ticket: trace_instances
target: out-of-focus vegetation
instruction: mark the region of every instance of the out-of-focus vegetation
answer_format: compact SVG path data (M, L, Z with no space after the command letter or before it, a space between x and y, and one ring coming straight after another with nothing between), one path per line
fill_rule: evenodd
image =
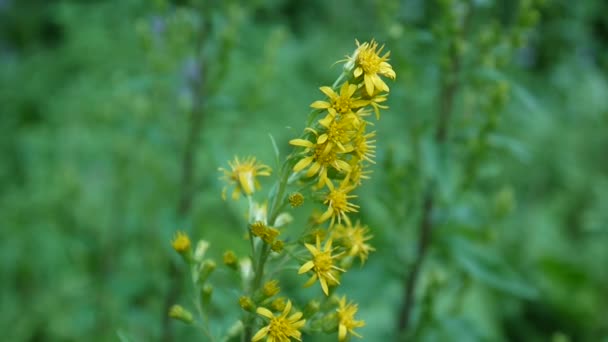
M344 276L342 289L359 302L359 316L368 324L359 331L367 340L476 341L608 341L608 16L608 3L604 1L394 1L185 1L32 1L0 0L0 303L0 329L9 341L158 340L170 329L174 339L206 339L197 331L166 319L167 300L173 286L186 276L173 252L169 240L179 228L212 242L209 253L219 258L228 247L246 256L244 206L221 201L217 168L234 155L254 154L269 164L274 159L270 132L283 152L289 149L287 141L303 128L309 104L318 97L318 87L331 82L341 71L331 63L354 48L354 38L385 42L398 78L391 85L390 107L377 124L378 155L371 181L357 191L363 209L360 214L373 230L375 250L364 269L354 269ZM222 287L232 280L226 270L217 270L211 314L212 332L218 335L239 318L238 294ZM420 270L415 278L407 328L398 332L407 282L417 264ZM420 236L426 221L432 229L424 257L419 260ZM301 284L294 283L282 289L297 297ZM452 97L448 119L442 117L447 96ZM199 129L192 133L194 113L200 113ZM188 303L187 287L174 300ZM446 125L445 137L437 139L439 126Z

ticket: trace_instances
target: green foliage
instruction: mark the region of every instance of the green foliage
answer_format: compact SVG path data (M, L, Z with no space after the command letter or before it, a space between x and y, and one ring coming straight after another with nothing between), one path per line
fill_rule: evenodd
M169 276L168 263L180 264L169 243L174 231L181 229L213 242L208 253L219 261L227 248L243 257L248 251L242 228L245 206L221 201L217 168L234 155L254 154L269 165L288 150L287 140L298 134L319 86L330 83L341 70L331 67L336 55L353 49L354 38L386 42L398 79L391 86L390 108L378 123L378 156L371 182L358 189L363 218L373 230L375 250L364 269L354 269L344 276L344 291L359 299L360 316L368 324L359 331L368 340L449 340L602 341L608 338L608 118L608 5L603 1L412 1L172 1L38 2L0 0L0 261L1 295L0 327L8 340L100 340L143 341L161 339L167 309L165 300L173 282L185 279L188 271L178 266L177 274ZM412 317L406 333L399 336L396 327L405 280L415 264L425 194L433 193L433 236L416 282ZM236 281L222 265L210 276L214 284L209 317L215 336L230 328L239 317L238 296L221 285ZM183 187L183 166L193 111L201 100L196 83L206 78L200 135L195 136L193 181ZM435 139L445 96L454 96L445 141ZM170 323L175 339L204 339L204 335L176 322ZM184 193L193 195L191 210L184 216L179 209ZM293 297L300 297L300 282L281 286ZM192 297L185 286L177 302L186 306ZM198 52L210 63L203 69L195 62ZM455 83L454 95L445 93Z

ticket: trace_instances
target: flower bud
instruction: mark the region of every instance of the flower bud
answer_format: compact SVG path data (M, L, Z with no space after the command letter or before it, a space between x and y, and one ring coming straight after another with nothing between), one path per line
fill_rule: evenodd
M238 266L238 260L235 254L232 250L229 250L224 253L223 257L223 261L225 265L233 269L234 270L236 270Z
M256 308L255 305L255 304L251 298L247 296L241 296L239 299L239 304L242 309L249 312L254 312Z
M193 317L191 313L180 305L173 305L170 309L168 314L171 318L179 320L185 323L190 324L193 322Z

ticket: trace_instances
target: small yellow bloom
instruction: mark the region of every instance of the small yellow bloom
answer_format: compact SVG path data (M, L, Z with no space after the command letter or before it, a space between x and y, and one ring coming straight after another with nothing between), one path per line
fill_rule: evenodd
M348 81L344 83L340 89L340 93L338 94L330 87L324 86L319 89L329 98L329 102L323 101L316 101L310 105L315 109L327 109L329 113L334 116L338 114L343 115L350 113L355 109L362 107L368 104L368 102L357 97L352 97L358 88L356 84L350 84Z
M269 324L261 328L252 338L252 342L256 342L262 340L265 336L267 342L289 342L293 339L301 341L301 334L300 329L305 325L306 321L305 319L301 319L303 315L301 312L297 312L289 316L292 306L291 302L288 301L283 311L280 315L276 316L268 309L261 307L257 308L257 313L269 320Z
M178 231L175 236L172 242L172 246L176 252L180 253L181 254L187 252L191 247L191 242L189 238L186 234L181 231Z
M371 105L376 115L376 119L379 120L380 118L380 109L388 109L389 107L380 103L387 101L387 94L380 94L378 90L376 90L373 96L368 97L370 98L364 98L369 101L369 105Z
M370 229L366 226L362 226L358 220L354 226L347 225L349 226L340 225L336 226L333 232L333 236L340 244L346 248L348 255L353 256L358 256L361 262L364 263L367 259L370 252L375 251L375 248L374 248L366 242L370 240L374 237L368 234Z
M364 129L365 125L364 125L359 129L357 137L353 140L353 151L356 155L359 160L365 160L375 165L374 157L375 159L375 152L376 148L375 144L376 140L372 138L374 138L376 134L375 131L366 134Z
M312 260L308 261L301 266L297 274L302 274L312 270L314 273L304 286L310 286L318 279L323 291L327 295L329 295L328 282L330 281L335 284L339 284L339 281L334 276L332 271L337 271L344 272L346 271L334 265L334 259L340 255L332 255L332 239L329 238L322 249L320 240L317 236L316 246L306 243L305 246L312 255Z
M234 189L232 193L232 200L238 200L242 192L247 196L253 194L255 190L260 188L260 185L256 177L261 176L269 176L271 173L271 168L256 161L256 157L248 157L242 161L237 156L233 161L229 161L230 170L222 168L217 169L225 174L221 178L229 184L222 190L222 197L225 201L227 191L229 186L233 185Z
M288 200L292 208L295 208L300 206L303 205L304 201L304 197L301 193L297 192L296 192L289 195Z
M382 91L388 92L389 88L379 76L384 76L394 80L396 75L390 64L388 63L390 52L388 52L382 56L380 55L384 47L383 46L378 49L378 43L374 40L361 44L357 41L357 48L353 56L347 58L349 62L354 63L355 67L353 74L356 79L363 75L363 79L367 93L371 96L374 94L374 90L378 89Z
M326 131L318 135L317 144L323 144L327 142L327 149L333 149L336 145L339 151L344 152L349 152L353 149L348 144L357 132L355 129L355 123L360 121L355 114L352 115L333 120L328 121L324 119L319 121L320 124L326 128Z
M306 147L304 153L309 155L298 161L293 168L294 173L309 168L305 175L307 177L311 177L319 173L319 186L329 181L327 174L330 168L333 168L339 172L344 173L350 171L350 165L343 159L342 154L344 153L332 148L333 147L326 142L322 144L314 143L310 141L302 139L292 139L289 144L296 146Z
M267 228L265 224L264 223L260 221L253 222L250 226L251 233L255 236L260 237L264 236Z
M358 186L362 184L362 180L366 179L370 179L369 175L373 172L370 170L366 170L363 163L359 159L355 158L351 162L351 170L349 174L349 180L353 186Z
M342 297L339 302L339 306L337 310L339 322L338 337L340 342L346 341L349 334L360 338L363 337L354 331L355 328L359 328L365 326L365 322L362 320L355 320L354 317L358 309L358 305L351 302L347 304L346 297Z
M346 213L353 212L357 212L359 207L359 206L349 202L349 199L357 197L356 195L349 195L347 194L355 188L352 184L349 184L349 177L347 176L342 182L339 187L336 188L330 180L326 183L329 189L324 201L323 203L328 205L328 209L319 217L318 223L321 223L331 218L330 227L333 227L337 217L338 224L342 222L342 219L350 225L350 220Z

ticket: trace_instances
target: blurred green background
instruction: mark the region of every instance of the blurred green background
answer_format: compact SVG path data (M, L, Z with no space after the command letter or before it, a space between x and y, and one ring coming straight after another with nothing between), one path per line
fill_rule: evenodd
M433 241L420 271L407 339L428 341L608 341L608 15L608 3L602 0L574 2L560 0L532 3L522 17L539 17L517 35L517 10L526 1L488 0L462 1L300 1L288 0L250 1L158 0L68 1L0 0L0 328L6 341L48 341L117 340L119 335L134 341L159 341L170 327L174 340L205 340L197 331L175 322L165 323L167 297L175 283L184 283L174 300L189 305L186 271L168 242L177 228L211 242L210 254L219 258L227 247L246 256L244 204L221 201L217 168L236 155L254 155L272 166L271 132L284 155L288 150L287 141L302 131L310 103L320 98L319 86L331 84L341 70L332 64L354 50L354 39L385 42L398 77L391 85L390 107L377 124L378 155L372 179L360 189L361 219L372 227L376 250L364 268L355 268L344 276L342 291L360 303L359 317L368 323L360 331L368 341L394 341L404 282L415 258L422 199L431 177L437 185ZM455 46L463 54L446 147L440 150L432 136L437 125L446 52ZM212 321L216 335L239 318L238 291L229 287L231 280L226 269L216 271ZM445 6L471 13L464 31L452 30ZM285 292L298 297L301 279L286 283ZM501 101L483 105L497 91ZM167 272L173 262L179 274Z

